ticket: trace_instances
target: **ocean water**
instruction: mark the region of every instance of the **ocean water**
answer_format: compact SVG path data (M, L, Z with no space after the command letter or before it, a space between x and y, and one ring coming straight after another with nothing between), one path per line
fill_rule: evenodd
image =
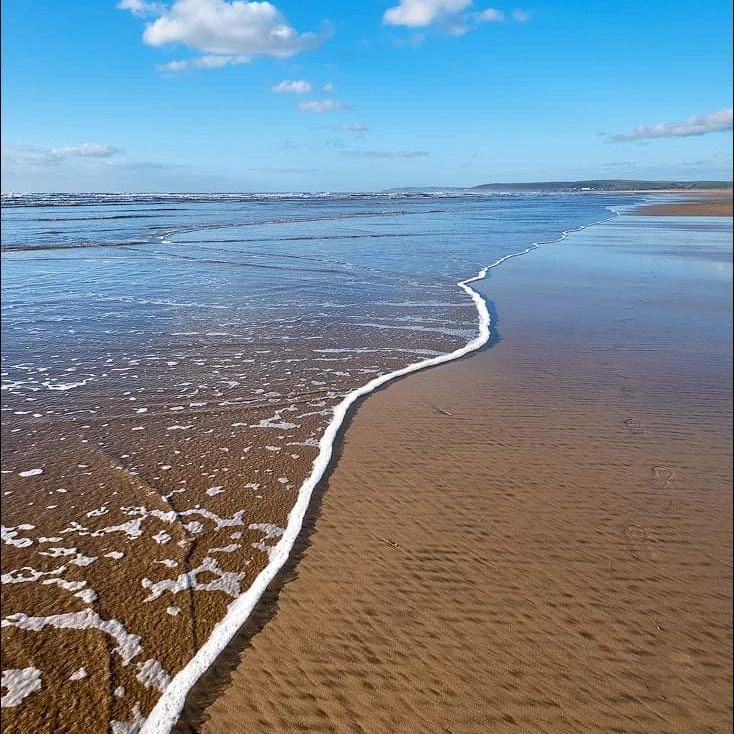
M470 283L482 270L530 247L612 216L610 210L635 202L630 195L428 194L276 195L3 195L2 215L2 455L3 719L21 731L137 731L154 708L147 730L167 731L185 692L239 626L291 545L311 489L326 465L333 436L351 399L395 373L461 354L486 342L489 311Z

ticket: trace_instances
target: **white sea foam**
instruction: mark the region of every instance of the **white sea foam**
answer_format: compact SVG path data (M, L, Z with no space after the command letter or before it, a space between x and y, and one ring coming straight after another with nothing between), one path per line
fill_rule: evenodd
M174 676L170 684L158 700L141 728L141 734L167 734L175 724L183 707L186 695L202 674L214 661L249 616L268 585L285 563L300 531L313 492L326 471L330 462L336 437L349 409L357 400L398 377L455 360L480 349L490 340L491 317L484 297L470 285L486 278L488 271L511 259L528 253L544 244L562 242L573 232L580 231L601 222L566 230L555 240L538 241L521 251L507 255L484 267L474 276L458 282L457 286L469 296L477 309L479 320L477 335L464 346L450 353L439 355L374 378L364 385L348 393L334 409L332 419L318 443L319 452L313 463L311 473L300 487L297 499L289 514L287 526L278 543L269 550L269 562L249 588L231 603L225 616L214 627L209 637L187 664Z
M15 613L1 620L0 627L15 627L39 632L48 626L60 629L73 629L77 630L92 629L97 629L113 637L118 645L113 649L121 658L124 665L128 665L132 659L142 652L139 636L128 632L120 621L114 619L110 620L102 619L97 613L90 609L84 611L44 616L29 616L23 613Z
M33 540L30 538L19 538L18 535L20 530L30 530L35 529L35 525L24 523L16 526L0 526L0 538L3 543L20 548L29 546L33 544Z
M41 571L27 566L20 569L12 570L0 575L0 583L5 584L10 584L34 582L45 576L57 576L65 571L68 566L64 565L49 571Z
M178 566L178 561L171 559L165 559L161 560L156 560L152 562L163 565L169 568L173 568Z
M137 679L147 688L153 688L162 692L170 682L170 676L167 671L163 668L159 661L154 659L149 659L145 661L137 664L138 671L136 675Z
M236 551L241 545L237 543L233 543L228 545L220 547L214 547L209 549L208 553L220 552L229 553Z
M33 693L41 689L42 685L41 680L41 671L33 666L20 669L7 669L2 671L1 684L2 688L6 689L7 693L0 698L0 707L4 708L17 706L26 698Z
M32 469L26 470L19 472L19 476L24 478L36 476L43 474L44 469L40 468L34 468Z
M282 537L285 532L285 529L271 523L254 523L249 525L249 529L258 530L264 533L263 539L252 544L253 547L266 553L270 556L275 548L276 546L267 545L266 541L276 538Z
M138 702L136 702L132 711L132 719L127 722L112 720L110 725L111 725L112 734L137 734L140 732L145 720L141 712L140 707Z
M80 381L64 383L53 383L49 381L46 381L41 384L49 390L56 391L66 391L86 385L92 379L91 377Z
M142 586L150 591L149 595L144 599L145 603L154 601L167 591L174 595L184 590L207 591L222 591L236 598L240 591L240 583L245 574L223 570L216 559L209 557L205 557L201 565L188 572L181 574L175 579L164 579L155 583L147 578L142 578ZM197 575L204 572L214 574L216 578L207 582L198 581Z
M70 675L69 680L74 681L80 680L86 678L88 675L86 668L82 666L76 671Z

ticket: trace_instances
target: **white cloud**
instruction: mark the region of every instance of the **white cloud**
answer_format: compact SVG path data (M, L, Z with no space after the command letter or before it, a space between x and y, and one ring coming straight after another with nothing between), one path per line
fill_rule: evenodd
M328 99L326 100L312 100L300 102L298 105L298 109L311 113L321 113L346 109L350 109L349 106L344 103Z
M430 152L419 150L351 150L349 151L343 151L343 155L359 157L382 158L408 158L428 156Z
M144 2L140 0L122 0L117 6L139 15L153 15L157 17L146 25L143 35L144 43L153 46L164 46L172 44L182 44L205 54L195 59L169 62L161 67L167 71L179 71L189 68L214 68L247 62L258 55L286 58L315 47L325 40L328 33L300 33L290 26L281 11L269 2L248 2L244 0L176 0L170 5Z
M351 123L342 125L337 129L343 130L348 132L361 133L366 132L368 128L364 124L360 123Z
M493 22L503 22L508 18L503 11L491 7L475 11L471 10L472 0L401 0L397 5L388 9L383 16L383 24L394 26L404 26L410 28L421 28L434 25L446 33L458 36L478 28L481 24ZM512 11L512 18L520 24L530 20L530 12L520 9ZM422 42L424 37L420 36L413 40L413 44ZM409 41L399 40L397 45L405 45Z
M332 82L328 82L322 86L322 90L321 90L323 94L330 94L334 91L335 87L335 86Z
M138 17L144 17L150 15L157 15L162 13L165 11L165 7L162 3L154 2L146 2L143 0L121 0L116 7L123 10L128 10Z
M71 159L86 158L92 158L96 159L113 157L123 151L110 145L94 143L82 143L82 144L52 148L41 148L33 146L18 144L8 144L3 146L2 155L7 162L30 166L57 166Z
M488 8L478 14L477 19L481 22L501 22L505 20L505 14L501 11L496 9Z
M165 63L158 66L159 71L176 73L193 68L203 68L208 69L217 68L221 68L225 66L246 63L250 62L250 57L245 56L231 55L208 54L193 59L185 60L177 60Z
M681 122L667 123L661 123L654 125L639 125L632 132L614 135L611 140L615 142L630 142L647 139L671 137L678 137L699 136L714 132L721 132L733 130L733 111L731 107L706 115L698 115L692 116Z
M52 154L62 157L109 157L122 151L110 145L94 143L83 143L78 145L60 147L51 149Z
M272 87L271 91L275 93L290 93L301 94L311 92L313 87L308 81L302 80L284 80Z
M426 26L443 17L456 14L471 6L472 0L401 0L397 6L389 8L383 15L383 21L384 25L403 26L413 28Z

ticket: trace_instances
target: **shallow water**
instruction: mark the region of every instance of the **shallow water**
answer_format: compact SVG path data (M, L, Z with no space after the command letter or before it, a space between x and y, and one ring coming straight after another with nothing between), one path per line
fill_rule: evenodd
M3 717L17 731L106 731L111 721L137 726L171 679L211 635L213 626L266 566L317 453L318 441L343 397L375 377L460 348L477 334L477 309L456 283L504 256L609 216L608 208L633 202L626 196L533 195L109 196L3 198L2 338L3 604L3 668L14 691Z

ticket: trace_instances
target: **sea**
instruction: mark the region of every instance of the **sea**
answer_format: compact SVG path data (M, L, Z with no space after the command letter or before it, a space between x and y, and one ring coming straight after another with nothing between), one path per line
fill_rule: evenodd
M112 733L168 732L174 724L187 693L244 622L293 547L312 493L327 469L345 417L357 399L397 376L459 358L493 344L491 282L479 294L474 285L511 257L561 243L569 232L609 219L641 197L627 194L412 192L366 194L3 194L2 199L2 713L7 731Z

